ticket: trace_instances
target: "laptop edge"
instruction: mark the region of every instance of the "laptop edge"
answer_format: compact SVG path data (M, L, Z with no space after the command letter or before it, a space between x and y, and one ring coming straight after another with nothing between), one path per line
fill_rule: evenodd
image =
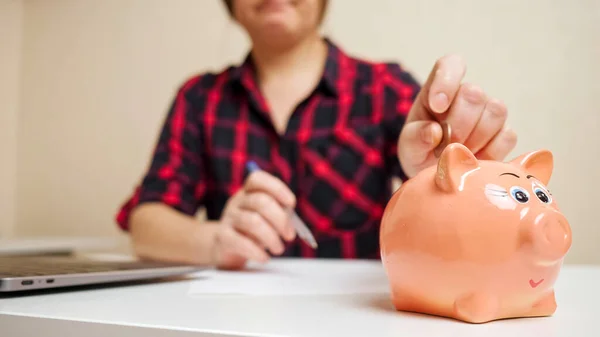
M182 266L176 266L172 267L154 267L146 269L109 271L93 273L69 274L62 274L37 276L15 277L4 277L0 275L0 293L14 292L31 290L50 289L86 285L111 283L129 281L146 280L172 276L176 276L207 269L204 267Z

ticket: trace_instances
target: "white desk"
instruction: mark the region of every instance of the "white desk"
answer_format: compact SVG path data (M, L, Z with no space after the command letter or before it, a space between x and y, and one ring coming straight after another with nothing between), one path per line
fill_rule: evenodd
M22 297L0 298L0 336L160 336L354 336L462 336L514 337L525 336L547 337L562 336L600 336L600 267L582 266L565 266L556 286L558 309L554 317L505 320L476 325L431 316L397 312L393 310L388 294L382 288L386 281L382 268L378 263L341 261L310 261L280 260L270 265L274 271L279 269L311 271L317 280L322 271L338 270L329 280L338 284L373 284L372 293L363 287L357 294L343 294L330 287L317 295L261 296L235 295L205 295L197 293L200 282L215 282L198 275L198 279L107 288L97 288L78 291L44 294ZM213 271L209 271L210 277L220 277ZM332 286L321 282L320 287Z

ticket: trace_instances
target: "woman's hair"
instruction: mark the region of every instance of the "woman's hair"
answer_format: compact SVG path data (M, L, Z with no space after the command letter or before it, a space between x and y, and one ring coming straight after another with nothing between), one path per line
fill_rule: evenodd
M223 0L223 2L226 7L227 11L228 11L229 15L233 17L233 0Z
M228 12L231 17L234 17L233 10L233 2L236 0L222 0ZM325 15L329 1L327 0L321 0L321 2L322 6L319 20L322 21Z

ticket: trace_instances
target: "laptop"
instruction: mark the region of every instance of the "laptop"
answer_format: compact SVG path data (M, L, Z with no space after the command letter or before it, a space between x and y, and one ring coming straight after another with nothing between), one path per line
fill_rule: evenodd
M0 256L0 293L13 293L32 290L48 289L131 281L148 280L183 275L205 269L204 267L157 262L130 260L98 260L73 256Z

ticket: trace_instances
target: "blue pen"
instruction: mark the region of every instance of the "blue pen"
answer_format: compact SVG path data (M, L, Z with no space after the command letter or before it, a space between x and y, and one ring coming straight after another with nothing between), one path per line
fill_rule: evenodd
M316 241L310 230L293 209L289 209L290 215L292 219L292 223L297 233L301 239L314 249L318 246ZM261 170L257 163L253 161L249 161L246 166L249 173L256 172L254 171Z

